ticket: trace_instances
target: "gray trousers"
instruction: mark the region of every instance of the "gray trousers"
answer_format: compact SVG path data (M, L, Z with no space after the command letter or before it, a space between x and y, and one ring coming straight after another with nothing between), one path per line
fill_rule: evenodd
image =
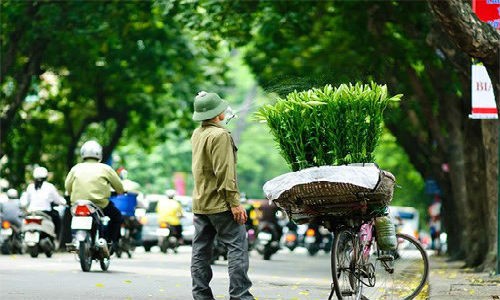
M195 231L192 246L191 275L192 277L192 289L193 299L198 300L202 300L214 299L212 291L209 285L213 275L211 265L212 250L215 236L217 234L220 241L225 244L228 250L229 295L231 300L243 300L254 299L253 295L248 291L252 284L247 274L249 266L248 250L245 225L239 225L233 218L233 214L229 211L220 213L203 215L199 214L194 214L194 221Z

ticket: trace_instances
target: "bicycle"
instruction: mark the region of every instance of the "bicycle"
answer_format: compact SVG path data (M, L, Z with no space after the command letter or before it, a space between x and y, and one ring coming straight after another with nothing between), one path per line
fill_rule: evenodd
M419 242L409 235L397 233L397 248L392 251L382 251L377 245L377 238L374 224L375 216L367 220L359 217L347 217L343 219L328 220L325 222L330 230L334 232L334 240L331 255L332 287L329 299L335 294L339 300L380 299L414 299L423 289L427 282L429 270L429 264L427 254Z
M284 174L269 181L263 187L267 198L273 201L284 210L291 219L299 223L318 222L328 228L334 235L333 247L331 254L332 282L329 300L336 294L338 300L414 299L424 288L428 280L429 264L427 255L420 243L409 235L397 233L397 247L391 251L385 251L378 246L375 224L376 217L384 216L387 208L392 199L396 180L392 173L380 169L375 163L363 163L344 166L323 166Z

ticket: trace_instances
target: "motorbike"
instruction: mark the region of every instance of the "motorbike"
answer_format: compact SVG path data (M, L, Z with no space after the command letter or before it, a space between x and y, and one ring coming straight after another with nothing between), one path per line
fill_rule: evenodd
M212 255L211 264L215 264L215 263L218 259L222 257L223 260L227 260L227 253L228 251L226 246L219 239L217 235L214 240L214 242L212 250ZM253 226L247 226L247 233L248 251L250 251L254 246L257 240L256 232Z
M247 233L248 251L249 251L253 249L255 245L255 242L257 238L256 234L256 230L252 227L248 227L247 229Z
M46 213L39 211L35 211L27 214L24 218L24 224L22 228L25 243L27 247L27 250L31 257L36 258L42 251L49 259L55 251L56 247L55 242L56 238L55 227L51 217Z
M298 236L297 231L292 229L289 229L285 232L284 237L284 243L285 247L289 249L290 251L294 251L294 250L298 245Z
M70 252L77 253L82 271L86 272L90 271L93 260L99 261L102 271L108 270L110 262L110 255L108 243L103 237L103 233L109 221L109 217L105 216L101 209L92 202L88 200L77 200L71 208L72 221L71 222L71 228L74 234L73 243L66 243L66 249Z
M326 253L329 253L331 249L333 240L332 234L326 228L322 226L318 226L310 224L305 234L304 241L304 246L308 251L309 255L312 256L316 255L320 251L318 250L322 250Z
M23 254L23 242L21 230L19 227L7 220L3 220L1 223L0 235L1 253L4 254Z
M157 229L158 241L159 246L160 244L160 249L162 253L167 253L168 249L169 249L173 250L174 254L178 252L178 248L180 244L179 238L177 237L175 233L175 229L165 222L161 222L160 224L160 228Z
M283 241L283 245L291 251L294 251L295 248L299 246L299 242L298 225L291 221L287 218L287 219L284 223L283 228L284 232Z
M273 254L277 252L280 248L279 240L280 240L276 225L269 222L262 222L259 227L259 230L257 236L256 244L256 248L259 254L263 255L263 260L269 260Z
M121 225L120 232L121 236L118 243L118 246L115 253L118 258L121 258L122 253L126 253L129 258L131 258L136 246L136 243L134 237L135 232L137 229L137 224L138 222L135 217L123 216L123 221Z
M137 219L135 215L135 211L137 204L137 193L127 193L118 195L112 192L110 199L121 213L123 218L120 230L120 237L116 251L116 255L119 259L124 252L130 259L132 257L132 253L135 249L137 243L136 237L142 229L142 225Z

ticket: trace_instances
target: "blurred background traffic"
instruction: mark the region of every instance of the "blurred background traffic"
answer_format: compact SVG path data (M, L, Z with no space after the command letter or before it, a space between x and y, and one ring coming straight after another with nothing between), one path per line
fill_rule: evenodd
M468 1L310 1L305 6L303 1L167 1L155 0L118 3L107 1L2 1L1 5L0 174L0 201L8 202L7 192L12 189L20 196L32 180L33 170L40 165L49 169L49 178L63 195L63 181L69 170L78 160L78 150L84 141L95 138L104 146L103 160L115 169L124 166L129 172L129 179L139 183L143 199L138 199L137 212L126 214L136 220L135 245L157 247L158 233L168 233L158 222L156 208L145 199L164 198L165 190L172 189L180 196L189 197L192 189L190 134L196 125L191 119L194 94L201 90L215 90L230 102L239 117L228 124L238 147L238 170L239 188L250 199L263 199L262 185L268 180L289 171L266 127L253 119L256 110L295 90L306 90L315 86L372 80L387 85L390 91L404 94L403 100L385 111L384 131L375 153L375 163L396 176L397 184L392 205L414 208L397 216L400 228L417 234L424 244L448 251L454 258L465 259L468 267L489 267L494 260L497 227L495 212L498 199L498 123L486 120L471 120L471 57L480 58L488 69L493 82L498 87L499 57L491 41L498 41L498 32L489 24L478 19ZM188 243L187 224L182 223L183 235L177 242ZM185 204L181 222L189 222L189 210ZM5 223L2 233L14 232L14 226ZM445 4L464 12L455 15ZM419 220L408 229L406 219ZM62 218L68 214L67 209L58 209ZM62 225L60 235L68 233ZM271 241L268 248L277 248ZM494 91L492 86L480 85ZM454 43L456 38L465 44Z
M160 194L144 194L135 190L123 195L112 196L111 200L122 213L123 220L119 247L116 252L117 257L127 256L131 259L137 247L142 247L145 252L155 251L175 255L179 246L190 246L194 233L192 206L192 197L184 195L178 195L176 191L170 189ZM303 248L311 257L320 253L329 253L332 245L332 235L327 229L320 225L312 223L306 224L297 224L289 220L285 212L266 199L247 199L243 193L242 201L249 217L246 223L249 250L254 250L266 260L271 259L272 255L280 250L294 251L298 248ZM69 205L54 205L53 209L58 212L59 223L63 226L55 235L53 249L47 252L42 245L34 255L28 238L31 214L27 209L27 204L20 201L17 193L10 189L8 195L10 200L4 200L0 204L4 206L7 201L20 206L18 223L3 219L0 234L1 254L29 254L34 257L43 252L49 257L58 250L65 250L65 243L71 242L71 237ZM434 249L438 253L446 252L446 234L433 227L430 232L421 225L419 211L413 207L389 206L389 215L398 232L406 233L418 239L428 249ZM218 260L227 258L224 246L216 243L214 247L213 263ZM128 179L123 179L129 181L126 185L137 189L140 185Z

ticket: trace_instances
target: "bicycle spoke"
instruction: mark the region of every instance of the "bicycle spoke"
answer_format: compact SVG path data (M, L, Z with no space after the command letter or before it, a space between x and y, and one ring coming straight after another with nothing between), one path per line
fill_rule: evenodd
M371 254L370 261L375 265L376 279L375 287L365 287L363 291L363 295L370 299L414 299L420 293L427 281L428 267L427 255L421 246L409 236L398 234L398 247L396 251Z
M339 299L360 299L360 294L362 289L362 285L360 281L360 272L357 268L358 264L357 261L359 256L359 243L356 241L357 235L348 230L343 230L336 234L334 241L334 247L332 253L332 271L334 284L338 300Z

